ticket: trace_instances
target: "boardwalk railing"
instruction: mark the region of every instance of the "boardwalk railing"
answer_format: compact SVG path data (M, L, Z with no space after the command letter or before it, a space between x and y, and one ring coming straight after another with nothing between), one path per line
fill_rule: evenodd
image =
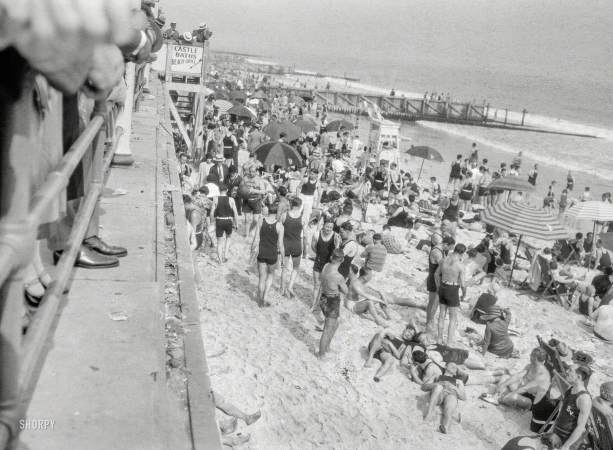
M0 100L0 113L3 127L0 133L0 318L0 449L16 446L19 433L19 422L24 418L45 357L45 349L60 302L96 204L102 192L113 156L123 132L116 122L122 108L117 105L100 101L96 102L90 121L56 168L52 170L42 185L33 192L33 163L43 148L34 148L30 139L37 131L35 124L40 120L32 100L35 96L34 74L25 71L25 79L19 100ZM34 252L38 228L48 210L68 185L70 177L86 153L92 151L91 180L74 222L68 243L57 265L56 278L47 289L24 337L22 333L22 318L24 310L24 285L23 270L29 263ZM44 120L52 120L57 125L52 132L62 134L62 113L61 98L56 106L47 110Z

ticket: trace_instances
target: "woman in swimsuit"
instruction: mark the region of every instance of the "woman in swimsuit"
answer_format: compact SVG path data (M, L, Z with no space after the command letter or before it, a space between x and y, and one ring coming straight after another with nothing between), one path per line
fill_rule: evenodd
M403 186L403 180L400 174L397 169L397 163L392 163L390 167L389 177L387 181L388 199L389 204L392 204L394 199L398 198L402 190Z
M341 240L340 236L332 230L334 223L330 220L326 220L320 232L313 235L311 243L311 248L315 254L315 261L313 267L313 278L314 282L312 311L316 310L319 304L320 286L321 285L320 278L321 272L323 268L331 259L332 251L340 246Z

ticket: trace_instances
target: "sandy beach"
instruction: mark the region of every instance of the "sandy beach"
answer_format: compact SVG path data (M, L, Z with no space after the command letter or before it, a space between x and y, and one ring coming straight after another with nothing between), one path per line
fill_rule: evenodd
M378 449L405 448L430 449L499 449L510 437L527 433L530 414L507 407L497 407L476 399L480 394L493 387L471 386L467 388L468 400L458 406L464 420L458 425L455 421L450 435L443 435L437 431L437 422L424 423L422 419L428 396L408 379L406 371L397 367L377 384L372 378L377 368L363 369L368 341L381 329L369 318L357 316L343 308L341 312L341 324L333 341L330 361L322 364L316 359L322 318L309 312L312 289L312 260L303 260L295 289L298 297L292 299L281 297L277 281L271 292L272 308L260 309L255 302L258 278L254 267L248 267L248 243L244 237L234 235L229 263L219 266L212 251L198 257L198 267L202 278L200 288L204 336L213 387L242 409L251 412L261 408L264 416L256 424L239 431L252 433L251 441L244 447L251 449ZM499 306L512 308L514 317L513 327L522 333L513 343L521 352L521 360L501 360L488 353L487 362L516 372L526 364L530 350L537 345L536 335L548 339L553 336L593 356L595 370L589 389L595 394L606 373L613 376L613 365L610 358L612 347L595 338L581 315L563 309L549 301L538 301L529 296L520 296L506 288L499 295ZM407 255L388 255L384 274L372 284L399 296L425 301L427 296L414 288L426 277L427 253L414 250ZM483 327L468 321L468 305L463 304L459 319L457 344L469 348L482 337ZM422 326L425 321L425 311L393 306L402 318L388 329L399 335L409 317L415 316ZM467 299L473 300L485 290L485 286L469 287ZM475 233L460 231L459 242L475 243ZM517 279L524 279L526 272L517 271Z
M440 412L430 424L422 421L429 396L407 377L407 371L397 366L378 383L372 381L376 368L364 369L368 342L381 328L369 317L358 316L342 307L340 326L332 343L333 352L328 362L322 363L316 359L323 320L321 313L311 314L313 260L303 259L295 289L298 298L285 298L280 295L278 267L270 299L272 307L260 309L255 300L258 279L256 268L248 265L250 240L244 239L242 217L240 234L234 233L228 263L219 266L214 249L207 248L196 258L201 282L199 286L205 344L213 388L246 412L262 409L262 419L249 427L239 426L239 433L251 433L251 440L243 447L250 449L380 449L403 448L432 449L500 449L511 437L529 433L530 414L505 406L494 406L477 399L482 392L493 392L494 386L468 386L466 402L460 402L451 433L446 436L437 431ZM609 357L612 347L597 339L583 317L556 304L504 288L499 295L499 306L511 308L514 316L512 327L521 333L513 342L522 355L520 359L502 360L490 354L485 357L488 364L515 372L523 369L539 334L546 340L555 337L592 356L596 371L589 384L594 396L600 383L613 376L613 365ZM435 175L445 189L451 163L457 154L468 156L473 140L419 122L402 124L401 134L412 140L403 142L403 151L411 145L429 145L439 150L446 162L424 164L421 181ZM426 302L428 295L416 290L427 274L427 254L412 248L407 255L388 255L383 273L372 284L396 295ZM540 164L538 185L530 200L540 205L552 179L558 181L557 194L565 187L567 171L524 156L521 174L523 178L536 162ZM482 338L484 327L469 321L469 305L463 302L459 319L456 346L474 350ZM594 199L608 189L607 181L575 171L575 190L572 195L578 197L586 186L591 186ZM516 155L488 145L478 144L480 158L488 158L490 167L498 167L502 161L509 164ZM425 320L425 311L393 306L400 318L388 330L400 335L408 319L414 316L423 327ZM363 142L367 141L369 126L367 117L344 116L359 126L355 132ZM460 231L456 241L475 245L481 237L479 233ZM403 168L417 175L422 161L404 155ZM474 301L488 286L475 286L468 289L467 301ZM572 267L576 274L590 280L598 272ZM521 281L527 277L527 271L515 270L514 279ZM402 238L403 229L395 229L395 233ZM543 247L552 243L534 242ZM340 118L341 114L331 114L331 118ZM218 420L227 418L218 412Z

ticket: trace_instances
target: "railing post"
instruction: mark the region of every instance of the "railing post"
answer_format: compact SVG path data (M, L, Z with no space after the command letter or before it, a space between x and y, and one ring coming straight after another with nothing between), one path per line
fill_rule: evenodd
M521 125L524 126L525 117L527 112L526 109L524 109L522 115Z
M122 128L123 133L120 139L118 147L113 160L114 165L130 166L135 162L130 149L131 129L134 97L135 79L135 64L131 62L127 63L126 76L126 82L127 86L126 99L124 105L124 110L117 122L117 126Z
M505 116L504 123L506 126L507 122L508 114L508 109L505 109Z

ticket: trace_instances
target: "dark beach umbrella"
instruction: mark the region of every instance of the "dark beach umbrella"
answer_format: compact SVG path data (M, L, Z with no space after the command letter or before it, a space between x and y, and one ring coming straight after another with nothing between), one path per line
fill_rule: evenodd
M239 117L243 117L252 119L256 119L257 115L254 111L249 108L242 105L238 105L240 106L234 106L227 111L227 114L231 114L235 115Z
M330 122L325 126L326 131L339 131L341 128L348 131L354 129L354 125L351 123L345 120L334 120Z
M486 187L486 189L502 189L514 191L530 192L534 190L534 186L527 181L518 177L519 176L510 175L508 176L499 178L495 180Z
M295 104L304 104L305 102L305 101L302 97L295 95L293 95L290 99L289 101Z
M299 119L292 123L297 126L305 133L318 131L319 129L317 126L310 121L303 119Z
M214 92L215 98L215 99L220 100L230 100L230 98L227 92L219 90L218 90Z
M319 131L320 127L319 123L318 122L315 118L308 114L298 115L298 120L303 120L311 123L315 126L317 127L317 131Z
M252 97L253 99L257 99L268 100L268 98L269 98L267 94L261 91L257 91Z
M282 133L286 135L287 142L290 142L296 140L301 136L302 130L291 122L287 121L277 122L279 121L273 121L266 125L262 130L266 135L275 140L279 140Z
M260 100L259 103L259 108L263 111L270 111L271 109L271 108L268 102L264 101L265 100Z
M267 165L275 165L285 167L293 166L302 167L302 160L298 152L291 146L283 142L271 141L259 145L255 150L256 159L266 166Z
M229 93L231 99L236 100L246 100L247 96L247 94L243 91L231 91L230 94Z
M440 162L444 162L443 158L437 150L431 147L427 146L414 146L405 152L408 154L415 157L422 158L422 162L417 180L418 182L422 171L425 160L430 160Z
M519 240L517 246L518 249L523 237L530 237L543 240L551 240L566 239L570 237L570 233L566 229L560 222L547 211L534 205L521 201L517 202L509 202L501 203L488 207L480 213L482 221L501 229L519 236ZM512 279L513 269L515 264L515 260L512 265L510 280ZM517 250L514 257L517 258Z

